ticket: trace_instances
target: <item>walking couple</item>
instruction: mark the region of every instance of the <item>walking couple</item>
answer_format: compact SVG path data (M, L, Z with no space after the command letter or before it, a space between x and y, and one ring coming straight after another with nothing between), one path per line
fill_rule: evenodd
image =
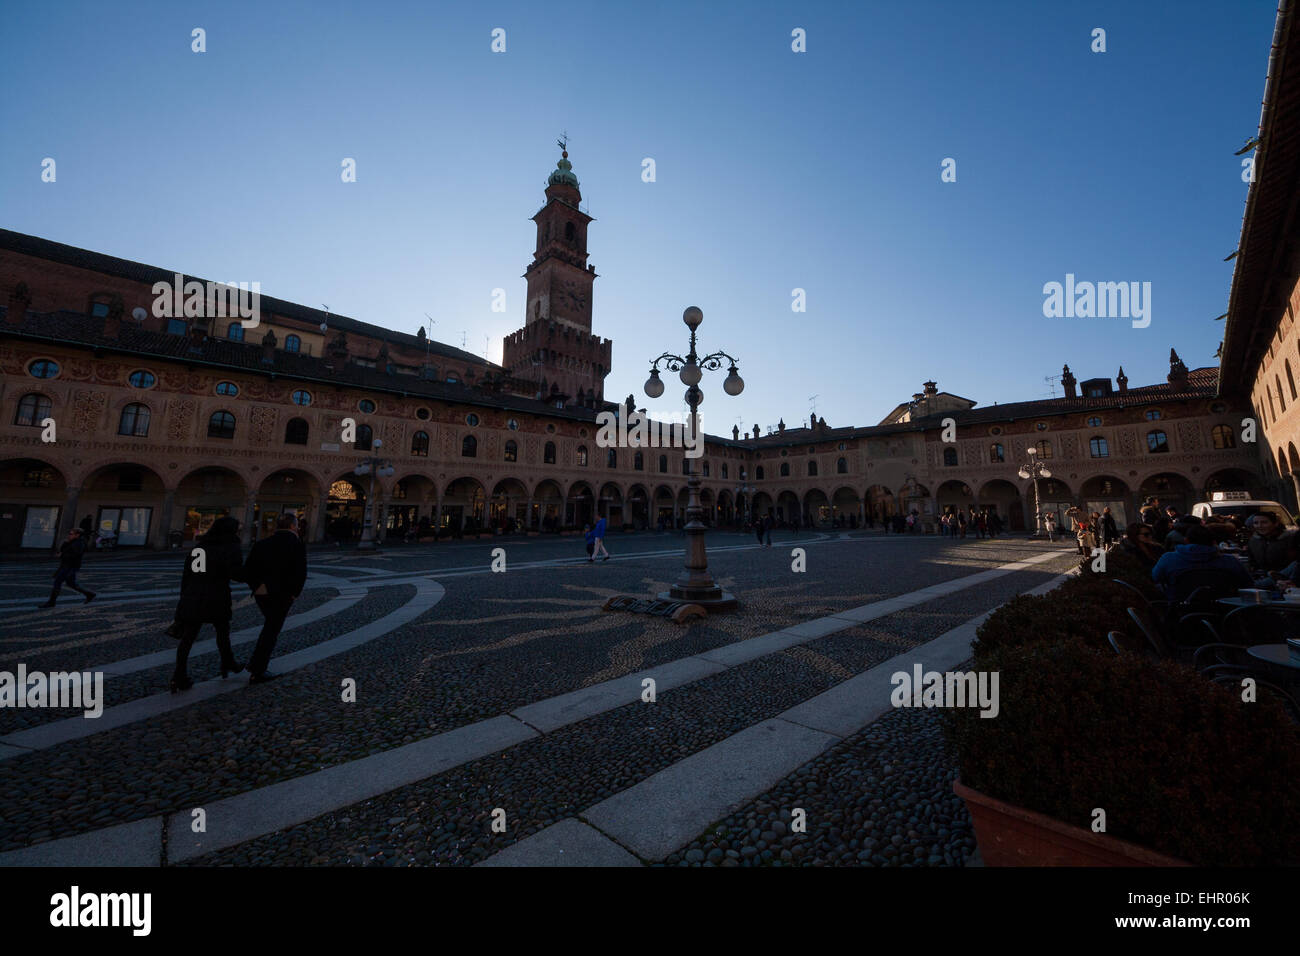
M775 522L772 513L769 511L768 515L757 520L754 527L759 547L771 547L771 533Z
M234 657L229 633L232 614L231 580L248 584L265 622L247 666L250 684L266 682L277 676L266 670L276 641L292 605L301 592L306 580L306 548L297 532L297 516L288 514L280 516L276 533L255 543L245 562L242 558L238 535L240 524L232 517L219 518L186 557L175 621L167 633L179 640L175 669L169 686L174 693L194 686L186 670L189 654L203 624L210 623L215 629L222 678L245 669Z

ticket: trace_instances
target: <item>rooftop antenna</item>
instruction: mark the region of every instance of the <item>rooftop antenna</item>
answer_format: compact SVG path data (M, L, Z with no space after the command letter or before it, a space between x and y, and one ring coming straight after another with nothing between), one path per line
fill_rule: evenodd
M485 349L484 354L485 360L491 361L490 360L488 355L490 347L490 336L487 334L484 335L485 343Z
M462 337L462 349L466 348L466 340L467 332L463 329L461 333Z
M814 416L816 415L816 400L819 396L819 393L812 396L810 396L809 400L811 404L811 411Z
M1044 376L1044 382L1048 385L1050 398L1056 398L1056 383L1061 379L1061 375Z
M320 330L324 332L328 331L328 327L329 311L330 307L326 304L322 304L325 311L325 318L320 325Z

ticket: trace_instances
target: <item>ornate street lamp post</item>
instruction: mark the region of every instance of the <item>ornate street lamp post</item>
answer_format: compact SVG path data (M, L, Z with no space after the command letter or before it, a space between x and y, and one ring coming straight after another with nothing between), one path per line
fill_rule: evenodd
M700 473L687 457L688 497L685 560L685 570L670 590L659 594L659 599L696 604L711 612L732 609L737 605L736 596L717 587L708 570L705 543L705 528L700 500ZM659 377L659 366L662 362L668 370L679 372L679 379L687 386L686 399L689 406L691 435L703 442L703 437L699 430L698 408L702 401L702 393L698 386L704 369L716 370L721 368L724 360L730 363L728 375L723 384L724 391L733 397L743 392L744 383L737 371L736 360L725 352L718 351L702 357L697 356L696 331L703 320L702 310L692 306L683 311L683 320L690 330L690 350L685 358L666 352L654 360L644 388L648 397L657 398L663 394L664 384Z
M1043 533L1043 522L1040 505L1039 478L1050 478L1053 473L1037 458L1038 450L1032 446L1027 449L1028 461L1020 467L1018 474L1021 479L1033 479L1034 499L1035 531L1033 536L1037 537Z
M355 467L354 474L361 476L369 475L370 479L363 524L363 532L357 550L368 551L378 549L375 537L375 524L380 518L375 515L374 484L375 475L390 476L395 472L390 462L379 457L369 457ZM377 453L382 447L382 439L374 439L373 450Z

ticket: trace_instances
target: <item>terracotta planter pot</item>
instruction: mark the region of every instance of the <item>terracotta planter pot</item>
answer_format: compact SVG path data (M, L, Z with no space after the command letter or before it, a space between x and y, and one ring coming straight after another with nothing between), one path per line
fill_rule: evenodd
M971 816L981 856L986 866L1077 866L1170 867L1189 866L1187 862L1102 833L1064 823L1051 817L1000 801L955 781L953 791L964 800Z

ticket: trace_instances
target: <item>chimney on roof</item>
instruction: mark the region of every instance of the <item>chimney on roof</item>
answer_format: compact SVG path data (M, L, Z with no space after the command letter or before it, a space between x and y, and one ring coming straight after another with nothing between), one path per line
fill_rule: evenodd
M1170 358L1170 369L1167 380L1171 387L1178 389L1185 389L1188 383L1188 368L1177 355L1175 350L1171 347Z
M783 434L786 428L783 418L779 420L777 428L778 428L778 434Z
M268 329L262 340L262 353L261 362L266 365L275 365L275 352L278 342L273 329Z
M124 311L124 304L121 295L114 295L110 302L104 324L103 335L107 338L115 339L119 337Z
M810 415L809 427L810 430L815 430L817 426L817 418L815 412Z
M17 326L22 324L26 313L30 308L32 299L28 284L24 281L19 281L10 293L5 323Z
M823 416L818 421L817 425L819 430L824 431L828 430L828 426Z
M1120 366L1118 371L1117 382L1119 394L1126 394L1127 392L1128 379L1123 370L1122 366Z
M753 433L752 437L757 440L760 436L760 432L759 427L756 423L753 427Z
M1067 398L1077 398L1077 381L1075 377L1071 372L1068 364L1063 366L1062 383Z
M207 337L207 325L203 319L196 319L190 323L187 336L188 342L188 352L195 354L201 354L202 350L202 346Z
M937 383L932 380L923 383L924 393L925 396L930 397L937 395Z

